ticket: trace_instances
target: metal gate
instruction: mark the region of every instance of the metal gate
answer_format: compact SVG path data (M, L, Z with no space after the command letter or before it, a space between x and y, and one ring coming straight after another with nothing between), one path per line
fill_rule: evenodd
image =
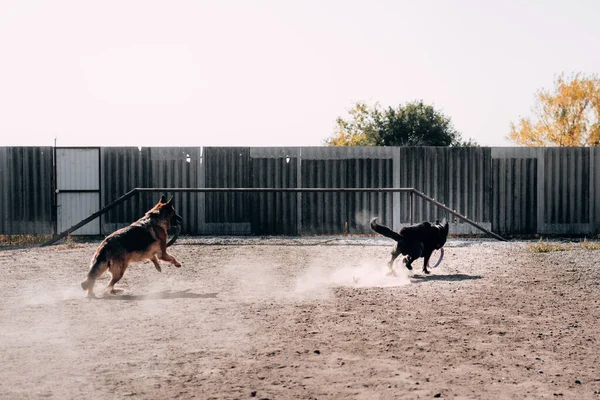
M57 231L61 232L69 228L100 209L100 148L75 148L63 147L55 149L56 198L57 214ZM71 233L75 235L97 235L101 234L100 225L100 217Z

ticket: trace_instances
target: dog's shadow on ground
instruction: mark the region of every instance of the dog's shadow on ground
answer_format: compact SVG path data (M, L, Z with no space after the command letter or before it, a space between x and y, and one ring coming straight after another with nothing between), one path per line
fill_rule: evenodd
M127 300L132 301L166 299L181 299L185 298L192 299L208 299L217 297L218 293L194 293L190 292L190 289L179 291L175 291L175 292L168 290L140 295L117 294L113 295L106 295L100 298L103 300Z
M482 279L482 276L478 275L456 274L447 274L445 275L417 275L410 277L411 281L414 283L419 283L431 281L448 281L452 282L459 281L471 280Z

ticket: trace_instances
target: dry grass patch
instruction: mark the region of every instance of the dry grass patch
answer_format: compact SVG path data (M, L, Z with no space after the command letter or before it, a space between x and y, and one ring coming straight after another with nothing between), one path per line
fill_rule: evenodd
M16 247L29 246L40 245L48 240L53 236L49 235L23 235L18 234L14 235L0 235L0 247Z
M600 242L596 241L588 241L586 237L581 243L577 244L573 243L552 243L548 241L543 242L543 238L540 238L540 240L534 243L529 246L529 251L533 253L544 253L566 251L581 249L586 250L600 250Z
M572 250L572 246L570 243L566 244L562 243L551 243L548 241L544 242L542 237L539 241L529 246L529 251L533 253L543 253L565 251Z
M600 242L594 241L588 241L587 238L584 238L584 240L581 244L581 247L586 250L600 250Z

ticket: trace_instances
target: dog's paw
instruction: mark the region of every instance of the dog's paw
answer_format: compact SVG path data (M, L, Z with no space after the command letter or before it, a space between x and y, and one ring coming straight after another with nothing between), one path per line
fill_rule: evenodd
M121 289L111 289L110 291L110 295L111 294L115 295L123 292L123 290Z
M427 274L428 276L430 273L430 271L426 269L423 269L423 273Z
M396 274L395 270L390 270L386 275L386 276L390 276L397 277L397 272Z
M177 262L174 262L173 265L178 268L180 268L182 266L181 263Z
M162 272L162 270L160 266L161 265L155 265L155 267L158 272Z

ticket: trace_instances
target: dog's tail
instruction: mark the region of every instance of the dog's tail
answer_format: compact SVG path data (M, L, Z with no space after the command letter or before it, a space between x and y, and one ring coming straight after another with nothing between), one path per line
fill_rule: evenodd
M101 252L95 254L92 260L90 269L87 276L87 279L81 283L82 289L88 291L92 291L94 286L95 281L107 270L110 265L110 260L108 260L104 251L99 251Z
M370 225L372 230L382 235L397 241L399 242L404 238L398 233L397 233L385 226L377 224L377 217L371 219Z

